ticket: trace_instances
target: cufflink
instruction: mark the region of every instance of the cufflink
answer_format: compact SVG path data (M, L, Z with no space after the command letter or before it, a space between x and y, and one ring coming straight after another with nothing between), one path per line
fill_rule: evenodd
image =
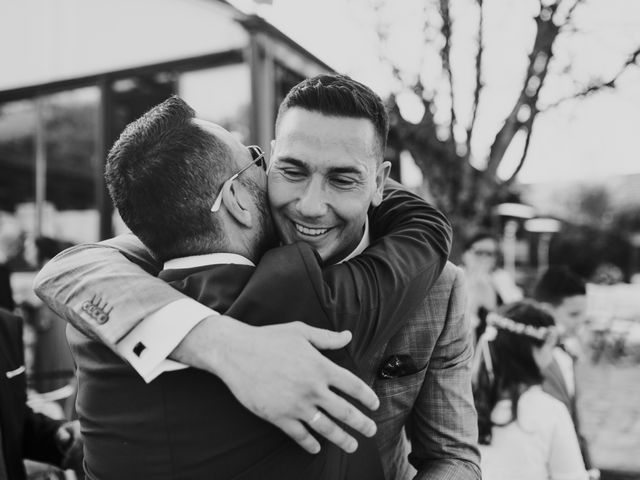
M133 351L133 352L136 356L140 357L142 353L146 348L146 347L143 343L139 342L134 346Z

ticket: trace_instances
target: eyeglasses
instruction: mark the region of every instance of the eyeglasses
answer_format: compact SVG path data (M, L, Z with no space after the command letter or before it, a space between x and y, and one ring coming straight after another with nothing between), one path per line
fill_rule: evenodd
M250 151L252 157L252 161L247 165L240 170L223 183L223 185L229 182L231 182L238 178L239 176L253 165L260 166L266 173L267 167L266 162L264 157L264 153L260 147L254 145L245 147ZM216 212L220 209L222 201L222 187L220 192L216 198L211 208L211 212Z

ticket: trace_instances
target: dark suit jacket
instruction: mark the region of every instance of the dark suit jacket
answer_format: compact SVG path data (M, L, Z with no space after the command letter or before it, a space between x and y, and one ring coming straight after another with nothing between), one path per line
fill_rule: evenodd
M10 282L10 275L11 273L8 267L4 264L0 264L0 308L4 308L12 312L15 307L15 302L14 302L12 290Z
M0 429L2 436L3 453L6 463L6 467L10 480L26 478L23 463L23 458L59 465L62 460L62 455L54 441L55 432L62 422L51 419L43 415L34 413L26 404L26 380L24 370L24 357L22 335L22 320L4 309L0 309Z
M335 480L341 478L383 480L383 470L375 441L358 436L359 450L349 456L326 442L320 454L310 456L275 427L250 413L232 395L221 380L203 371L191 369L165 373L149 384L144 383L133 370L103 345L70 328L69 337L71 347L78 364L79 391L77 406L83 427L85 450L85 467L89 478L109 479L148 478L158 479L210 479L213 472L218 479L297 479L302 478ZM346 320L331 310L325 311L324 296L328 292L316 253L306 244L298 244L273 250L263 257L258 268L236 265L218 265L186 270L162 271L159 276L175 288L208 306L256 326L272 324L272 317L283 323L304 317L305 323L322 328L337 329ZM354 338L350 354L345 350L327 353L333 361L354 372L372 360L370 344L385 344L402 323L389 322L383 326L375 321L354 323ZM408 304L414 304L420 295L419 290L409 288Z

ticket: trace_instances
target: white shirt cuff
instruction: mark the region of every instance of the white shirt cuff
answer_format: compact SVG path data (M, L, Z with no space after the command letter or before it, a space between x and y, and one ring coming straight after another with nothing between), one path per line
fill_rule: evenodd
M167 359L170 354L195 326L205 318L219 313L191 299L185 298L173 302L163 307L143 320L116 345L116 351L131 364L144 380L148 383L164 372L188 368L188 366L178 362Z

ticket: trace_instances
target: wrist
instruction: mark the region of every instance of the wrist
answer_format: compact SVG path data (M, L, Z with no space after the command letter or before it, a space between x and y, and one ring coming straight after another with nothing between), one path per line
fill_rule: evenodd
M240 331L245 325L230 317L223 315L213 315L205 318L193 328L174 350L169 357L190 366L204 370L223 378L228 365L228 361L237 339L241 337Z

